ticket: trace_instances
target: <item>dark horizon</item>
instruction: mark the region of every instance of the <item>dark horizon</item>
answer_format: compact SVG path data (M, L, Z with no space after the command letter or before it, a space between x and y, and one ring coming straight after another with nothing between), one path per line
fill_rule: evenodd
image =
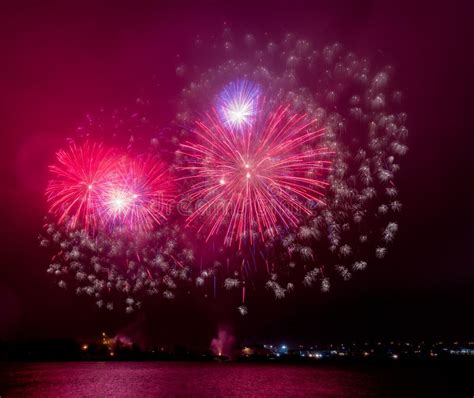
M469 309L474 305L474 279L472 205L473 194L472 139L468 105L474 80L469 64L472 32L467 19L469 5L437 4L382 4L375 1L320 3L309 6L296 2L259 3L233 2L226 5L145 2L132 8L119 0L112 9L104 3L4 6L2 26L3 60L0 78L4 89L1 150L2 208L0 287L0 340L67 338L90 338L104 331L111 335L124 334L137 341L206 346L222 327L229 328L238 340L285 341L290 344L371 339L473 339L474 323ZM186 55L196 35L207 37L220 34L227 25L238 35L268 32L278 38L289 30L320 44L338 41L362 54L369 54L395 66L398 85L406 95L410 147L399 174L400 196L404 206L399 220L400 232L383 262L370 264L367 270L347 282L334 283L330 292L322 295L317 289L299 289L294 295L279 302L263 289L248 298L249 315L240 316L233 298L180 297L171 302L161 299L132 315L98 309L91 300L60 289L46 271L51 254L39 247L37 236L41 232L46 206L43 194L47 179L47 168L59 148L87 114L103 108L109 109L132 102L154 78L163 104L156 115L164 128L173 118L181 84L174 70Z

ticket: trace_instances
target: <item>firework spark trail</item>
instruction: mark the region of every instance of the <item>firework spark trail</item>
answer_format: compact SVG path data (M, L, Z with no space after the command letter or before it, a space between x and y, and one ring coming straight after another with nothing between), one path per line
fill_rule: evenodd
M117 307L124 308L126 312L130 313L140 308L143 298L161 293L165 299L172 298L178 282L185 283L189 282L190 266L193 256L189 249L182 249L177 243L183 238L179 228L163 226L157 227L154 233L135 234L125 233L119 230L99 232L93 237L84 230L65 231L63 226L48 224L46 228L46 237L42 238L42 244L57 244L63 249L53 256L47 272L58 278L58 284L62 289L73 285L77 294L83 294L95 299L97 307L111 310Z
M104 148L101 144L87 142L80 146L73 144L66 150L61 150L56 154L57 163L49 168L53 177L50 181L46 190L46 195L50 208L50 212L57 215L59 223L66 223L68 228L72 229L77 228L94 229L98 227L97 209L100 205L103 192L106 186L110 181L110 174L117 162L117 156L112 150Z
M151 230L155 224L160 224L166 220L168 207L172 198L173 187L165 165L157 161L151 156L133 158L123 157L117 166L114 177L111 182L106 188L104 194L105 216L111 224L125 225L134 230Z
M330 161L323 158L331 152L325 147L311 147L323 133L323 129L315 128L316 120L309 120L305 114L293 114L288 107L280 107L256 118L255 122L238 131L220 122L218 115L215 110L202 121L197 122L195 130L196 142L187 141L181 145L181 153L189 158L190 164L179 168L191 174L181 178L192 182L192 186L186 191L185 196L191 202L203 203L186 219L186 224L190 225L200 220L201 224L199 231L208 227L207 240L225 227L225 243L229 245L237 241L240 247L244 236L248 234L253 244L252 230L255 226L261 238L265 240L265 235L274 236L280 223L286 228L297 226L300 214L310 214L310 210L304 201L322 202L327 183L322 178L323 171L328 169Z
M168 206L172 198L173 185L165 165L150 156L140 157L132 157L128 155L121 155L116 151L104 148L101 144L86 142L82 145L72 144L68 149L58 151L57 156L57 163L49 167L52 177L45 192L50 206L50 212L58 216L58 223L63 224L70 230L83 228L90 232L97 232L98 229L122 227L131 231L150 230L156 224L160 224L166 219Z

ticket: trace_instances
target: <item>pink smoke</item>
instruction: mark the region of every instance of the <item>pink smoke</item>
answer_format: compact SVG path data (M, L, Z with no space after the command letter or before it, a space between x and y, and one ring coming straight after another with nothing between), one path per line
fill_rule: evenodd
M218 333L217 337L212 339L211 342L210 347L214 354L218 356L224 356L231 357L232 353L233 346L235 341L235 339L228 327L219 326Z

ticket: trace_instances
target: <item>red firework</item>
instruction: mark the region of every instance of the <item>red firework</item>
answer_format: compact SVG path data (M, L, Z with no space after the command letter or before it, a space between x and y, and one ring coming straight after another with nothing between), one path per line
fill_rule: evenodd
M157 161L151 156L145 156L132 159L128 157L123 157L117 166L111 183L105 188L103 199L104 215L111 225L123 225L133 230L150 230L154 224L161 224L166 218L168 209L172 198L173 186L165 164Z
M197 123L194 132L196 140L181 145L181 152L190 162L181 168L188 173L183 179L189 180L192 184L185 194L186 199L195 206L187 219L187 225L200 223L199 230L207 229L207 240L221 230L225 230L224 242L229 245L233 242L238 242L240 248L244 236L248 236L252 244L254 231L263 239L267 236L275 236L278 224L288 228L296 226L303 215L311 214L310 203L322 201L326 184L322 175L327 168L330 162L324 158L329 152L325 147L318 147L317 142L323 130L315 127L315 120L310 120L306 114L296 114L290 111L289 107L281 107L271 112L261 112L253 123L237 130L221 122L216 111Z
M60 150L57 154L57 163L49 167L53 176L48 185L46 192L47 199L50 206L50 212L58 216L58 222L63 224L69 229L83 228L91 232L99 228L123 228L142 231L151 229L154 224L159 224L165 220L167 208L172 196L172 183L164 164L149 156L132 158L126 155L119 155L117 151L106 149L100 144L86 142L82 145L73 144L66 150Z
M50 212L58 216L58 223L64 223L70 229L79 228L94 229L99 225L98 210L101 206L104 190L110 182L110 175L117 163L117 156L112 150L104 148L101 144L86 142L82 145L72 144L68 149L58 151L56 155L57 160L56 164L49 167L53 177L49 182L46 192L47 200L50 206Z

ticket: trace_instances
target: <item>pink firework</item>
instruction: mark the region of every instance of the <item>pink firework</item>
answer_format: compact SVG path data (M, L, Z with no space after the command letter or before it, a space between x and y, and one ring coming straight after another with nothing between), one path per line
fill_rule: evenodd
M166 165L149 156L133 158L123 156L117 165L110 182L104 191L103 198L103 215L109 225L114 226L123 226L129 229L144 231L149 230L156 224L160 224L166 219L167 213L172 198L173 186Z
M56 155L56 163L49 167L52 177L46 190L46 195L50 208L50 212L58 216L58 223L64 223L70 229L78 228L95 229L100 223L98 211L102 203L102 199L105 188L110 182L110 175L117 163L117 156L112 150L104 148L101 144L86 142L81 145L72 144L68 149L58 151Z
M120 154L99 144L87 142L81 145L72 144L69 148L58 152L56 164L49 167L52 177L45 192L50 206L50 212L58 216L58 223L63 224L69 229L83 228L91 232L95 231L99 228L121 228L132 231L146 231L165 220L169 203L172 198L173 185L165 165L150 156L136 157Z
M194 130L195 140L186 142L181 145L181 153L189 160L188 164L180 168L187 173L183 178L191 182L191 186L185 193L186 200L193 204L193 209L187 220L187 225L199 224L199 230L207 229L207 239L223 230L225 244L229 245L236 241L241 246L243 237L248 236L252 244L254 231L264 240L266 236L275 236L279 225L287 229L297 226L302 217L311 213L311 203L322 201L326 184L323 175L330 162L324 158L329 152L326 148L318 146L318 138L324 133L315 127L315 120L310 120L306 114L296 114L290 111L289 107L280 107L274 111L260 113L253 122L239 129L233 129L230 125L222 123L216 110L202 121L198 121Z

